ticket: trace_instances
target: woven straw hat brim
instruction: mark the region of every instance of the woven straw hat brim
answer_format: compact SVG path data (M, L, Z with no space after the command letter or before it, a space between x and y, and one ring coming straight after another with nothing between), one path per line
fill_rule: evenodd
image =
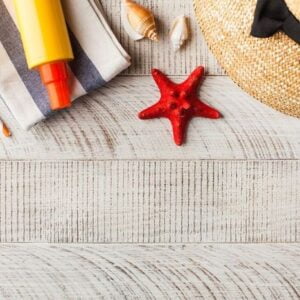
M194 0L194 5L197 18L207 43L220 64L231 78L244 90L262 102L280 111L293 116L300 117L300 45L295 42L282 32L277 33L273 36L265 39L255 38L250 35L251 28L257 0Z

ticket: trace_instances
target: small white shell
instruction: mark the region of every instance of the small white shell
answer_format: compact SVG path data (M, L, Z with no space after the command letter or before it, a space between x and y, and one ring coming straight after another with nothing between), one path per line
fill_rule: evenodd
M176 18L173 22L171 28L170 35L170 39L172 44L175 51L178 51L189 38L189 33L190 35L187 17L183 15L181 15Z

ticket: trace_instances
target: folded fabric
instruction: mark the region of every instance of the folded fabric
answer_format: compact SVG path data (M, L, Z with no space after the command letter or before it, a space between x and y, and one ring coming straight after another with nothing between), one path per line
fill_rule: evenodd
M73 99L80 97L100 87L110 80L130 65L130 58L119 43L105 20L99 0L62 0L75 58L69 65L71 90ZM0 0L0 94L12 113L24 129L28 129L32 126L52 113L48 101L48 96L37 72L28 70L21 42L15 20L12 0Z

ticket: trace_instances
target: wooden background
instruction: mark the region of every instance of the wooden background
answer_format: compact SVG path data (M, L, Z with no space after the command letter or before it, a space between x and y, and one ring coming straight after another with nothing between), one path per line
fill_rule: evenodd
M242 91L228 78L210 53L196 24L191 0L157 0L139 1L154 10L159 22L161 39L159 43L131 41L123 30L120 21L120 0L105 0L103 6L113 30L133 59L132 67L101 89L77 102L69 111L59 113L27 132L21 130L1 101L0 110L14 134L12 139L0 139L0 298L71 299L156 299L300 299L300 291L300 124L299 120L279 113L253 99ZM208 75L200 91L202 99L221 111L225 117L220 120L194 119L189 128L187 145L176 147L172 140L169 121L164 120L140 121L135 115L158 99L159 93L150 75L151 68L156 67L166 72L176 81L182 81L197 65L206 65ZM173 53L168 38L168 29L173 18L183 13L191 17L192 39L181 53Z

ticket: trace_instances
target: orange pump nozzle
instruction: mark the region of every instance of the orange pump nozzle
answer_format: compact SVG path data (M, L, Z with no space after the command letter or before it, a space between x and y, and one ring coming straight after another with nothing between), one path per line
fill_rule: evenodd
M68 77L67 64L64 60L59 62L45 64L38 66L38 68L42 81L46 88L49 96L50 104L52 110L58 110L70 107L71 105L71 99L69 87L68 82Z

